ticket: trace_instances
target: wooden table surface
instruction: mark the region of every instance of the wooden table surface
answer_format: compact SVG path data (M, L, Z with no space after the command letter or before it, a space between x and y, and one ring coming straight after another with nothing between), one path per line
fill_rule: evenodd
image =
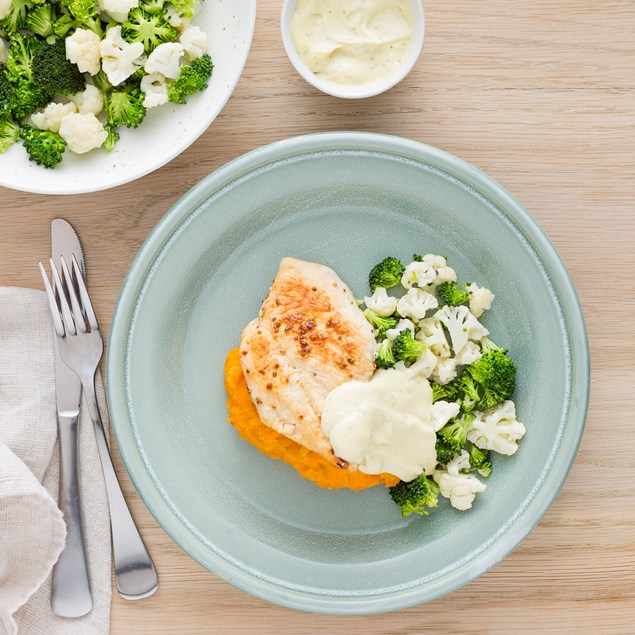
M106 328L125 273L147 234L173 202L200 179L234 157L269 142L308 132L356 129L397 134L432 144L459 156L491 175L520 199L543 226L563 258L577 288L587 322L593 371L589 416L579 455L557 500L530 536L506 559L476 581L442 599L397 613L365 617L313 616L274 606L239 591L204 570L170 540L141 503L119 461L118 470L133 511L160 571L161 587L154 597L135 604L113 597L111 633L299 635L346 632L354 635L528 633L635 633L635 344L633 335L635 260L635 8L634 0L482 0L426 0L427 37L423 56L410 76L388 94L362 101L338 100L312 90L290 67L280 41L278 16L283 0L260 0L252 52L237 90L214 124L194 145L164 168L137 181L104 193L67 197L47 197L0 189L0 284L42 288L34 262L49 255L49 220L60 215L73 223L82 239L90 268L90 285L99 317Z

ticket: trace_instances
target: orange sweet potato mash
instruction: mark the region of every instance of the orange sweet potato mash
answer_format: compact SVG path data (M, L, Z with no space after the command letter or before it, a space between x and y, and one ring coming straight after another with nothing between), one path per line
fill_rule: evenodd
M398 478L390 474L370 475L359 472L349 472L330 463L316 453L304 447L262 423L251 400L240 365L238 349L232 349L228 355L225 364L225 386L228 396L229 421L236 429L241 437L248 441L263 453L274 459L282 460L292 466L304 477L323 487L331 489L340 488L348 488L354 490L362 490L382 483L389 487L398 483Z

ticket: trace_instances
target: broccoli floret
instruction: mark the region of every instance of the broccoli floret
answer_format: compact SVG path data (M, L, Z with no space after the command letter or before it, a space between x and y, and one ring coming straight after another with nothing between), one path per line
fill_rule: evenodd
M54 95L54 93L27 80L21 79L18 83L13 86L13 99L10 106L10 110L13 117L17 122L21 123L36 110L47 105Z
M120 138L120 135L112 125L107 123L104 127L108 134L108 135L102 146L107 152L111 152L116 143Z
M392 350L392 342L386 338L378 347L375 353L375 360L377 368L382 368L386 369L394 366L396 362Z
M494 351L499 351L504 353L508 350L497 346L487 335L480 340L480 344L483 354L485 354Z
M405 329L399 333L393 342L393 355L397 361L412 362L416 361L416 358L425 352L427 348L426 344L417 340L414 338L410 329Z
M363 313L367 320L372 325L374 329L378 330L380 335L384 335L387 330L390 329L395 328L398 322L398 318L393 316L380 316L370 308L366 308Z
M8 15L3 18L0 22L0 28L4 30L7 34L14 34L25 27L27 11L30 6L30 2L27 0L12 0Z
M481 397L479 391L479 387L470 373L468 369L465 369L461 375L451 383L456 391L463 393L463 397L461 400L461 407L466 411L472 410L476 404L480 401Z
M474 420L475 416L471 413L466 413L460 418L452 418L449 423L439 430L438 435L447 447L457 453L464 447L467 441L467 432L470 422Z
M96 87L102 92L102 94L106 95L112 91L113 87L104 71L100 70L97 74L92 77L93 82Z
M469 441L468 446L469 458L472 468L467 470L462 471L467 472L476 470L479 474L485 478L490 476L492 469L492 464L490 458L490 452L491 451L479 448Z
M141 42L144 46L144 50L146 54L151 53L159 44L174 41L177 37L177 31L167 20L167 16L164 11L160 11L153 14L147 13L142 9L137 7L132 9L129 13L128 19L122 26L122 35L123 39L130 43Z
M456 281L446 281L438 286L436 292L438 298L445 304L452 306L456 306L468 304L469 300L469 293L466 291L458 288Z
M456 389L458 393L462 393L461 406L463 410L469 411L475 408L486 410L495 406L509 399L515 387L516 368L512 360L505 355L505 351L490 342L487 346L494 347L470 365L464 369L463 373L450 384Z
M99 10L96 0L62 0L61 3L75 18L78 23L83 26L93 25L96 19L98 18Z
M442 400L450 402L455 401L458 391L458 389L454 386L453 381L445 385L441 385L435 382L431 382L432 391L433 395L433 403Z
M66 59L65 41L60 39L50 43L44 42L34 52L32 67L33 80L36 85L52 93L73 94L83 91L86 85L84 74L79 71L77 65Z
M164 6L167 0L141 0L140 4L139 6L147 13L152 15L153 14L161 13L164 9Z
M6 72L6 68L4 65L0 65L0 116L4 113L8 113L11 109L14 98L14 88L13 86L7 77Z
M119 89L127 87L134 87L140 89L140 84L142 79L146 74L146 73L143 67L139 67L134 73L125 80L122 84L118 85Z
M42 5L38 5L28 11L26 19L26 28L45 38L54 34L53 27L56 20L55 10L53 4L44 4Z
M20 136L23 140L24 146L31 160L35 161L38 165L42 165L47 168L53 168L62 161L64 152L66 147L66 143L62 137L49 131L44 131L25 125L20 132Z
M4 152L18 140L20 127L6 114L0 113L0 153Z
M42 42L36 36L19 33L14 33L8 51L8 58L6 64L6 69L7 77L10 81L15 82L22 80L33 81L33 65L36 54L42 46Z
M374 266L371 270L369 276L369 283L372 294L374 293L377 287L391 288L397 286L400 282L405 269L403 264L397 259L393 257L388 257Z
M429 515L429 508L437 507L438 503L439 487L432 479L423 474L409 482L400 481L397 485L390 488L390 495L393 500L401 509L402 516L406 517L413 513L421 515Z
M189 20L194 16L198 9L201 0L171 0L171 3L179 14L182 15Z
M444 465L452 461L456 454L456 451L451 447L441 438L437 436L436 444L437 462Z
M76 20L70 11L63 9L63 11L53 25L53 32L56 37L64 38L72 30L76 29L79 26Z
M464 372L469 372L470 376L483 388L483 395L478 404L480 409L488 409L502 403L510 397L515 388L516 368L512 360L501 351L496 350L487 353L467 367Z
M182 66L179 76L175 81L168 85L168 97L171 102L181 104L186 103L185 97L196 93L203 90L207 87L207 82L213 70L213 64L211 58L208 54L205 54L194 60L188 65Z
M58 37L65 37L69 31L79 27L93 31L102 38L104 33L104 28L99 17L100 10L95 0L62 0L60 7L62 12L59 18L53 26L54 34Z
M132 86L127 86L117 90L113 90L105 95L104 103L104 107L108 117L108 123L114 127L121 125L131 128L135 128L139 126L143 120L146 114L146 109L143 105L145 95L139 88Z

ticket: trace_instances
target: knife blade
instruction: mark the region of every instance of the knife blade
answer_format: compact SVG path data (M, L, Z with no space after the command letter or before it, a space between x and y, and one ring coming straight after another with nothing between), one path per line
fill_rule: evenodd
M65 617L77 617L87 614L92 608L92 598L87 561L79 482L78 429L81 394L81 383L78 377L64 362L59 354L57 337L54 337L56 402L60 453L60 485L58 503L63 514L67 529L66 544L53 570L51 606L55 614ZM61 257L69 264L74 254L85 277L85 266L82 247L74 228L64 219L54 219L51 225L52 258L56 267L61 271Z

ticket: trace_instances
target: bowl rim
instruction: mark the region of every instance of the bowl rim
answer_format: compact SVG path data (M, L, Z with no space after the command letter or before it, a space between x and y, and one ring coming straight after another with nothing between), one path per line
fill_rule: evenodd
M330 132L293 137L258 148L231 161L204 178L171 207L151 232L137 254L124 281L113 315L107 358L107 391L113 430L124 465L141 498L160 525L181 548L203 566L231 584L258 597L287 607L311 612L333 614L368 614L397 610L432 600L457 589L481 575L509 554L535 527L558 494L572 466L583 434L588 406L590 377L589 349L584 318L574 286L558 253L538 223L522 205L498 183L470 164L444 151L416 141L384 134L360 132ZM194 536L161 496L136 441L129 419L129 406L122 388L129 328L140 293L161 251L186 219L212 194L233 181L265 166L295 157L338 150L351 151L359 150L414 159L440 169L476 190L534 240L534 250L541 263L547 262L559 285L558 303L561 311L568 311L562 325L569 339L569 388L575 384L576 391L569 390L563 438L557 448L558 462L553 458L546 473L542 475L526 507L512 519L499 539L488 544L472 560L431 582L390 594L352 597L311 594L277 585L273 581L253 575L231 561L213 553Z
M413 45L403 64L390 75L383 80L359 86L353 85L338 84L321 78L313 72L300 56L292 39L290 29L292 16L299 0L285 0L280 15L280 27L283 44L287 55L292 66L305 81L323 93L336 97L346 99L362 99L372 97L388 91L402 81L411 71L422 53L425 37L425 17L424 8L421 0L408 0L413 12L414 23L413 38Z

